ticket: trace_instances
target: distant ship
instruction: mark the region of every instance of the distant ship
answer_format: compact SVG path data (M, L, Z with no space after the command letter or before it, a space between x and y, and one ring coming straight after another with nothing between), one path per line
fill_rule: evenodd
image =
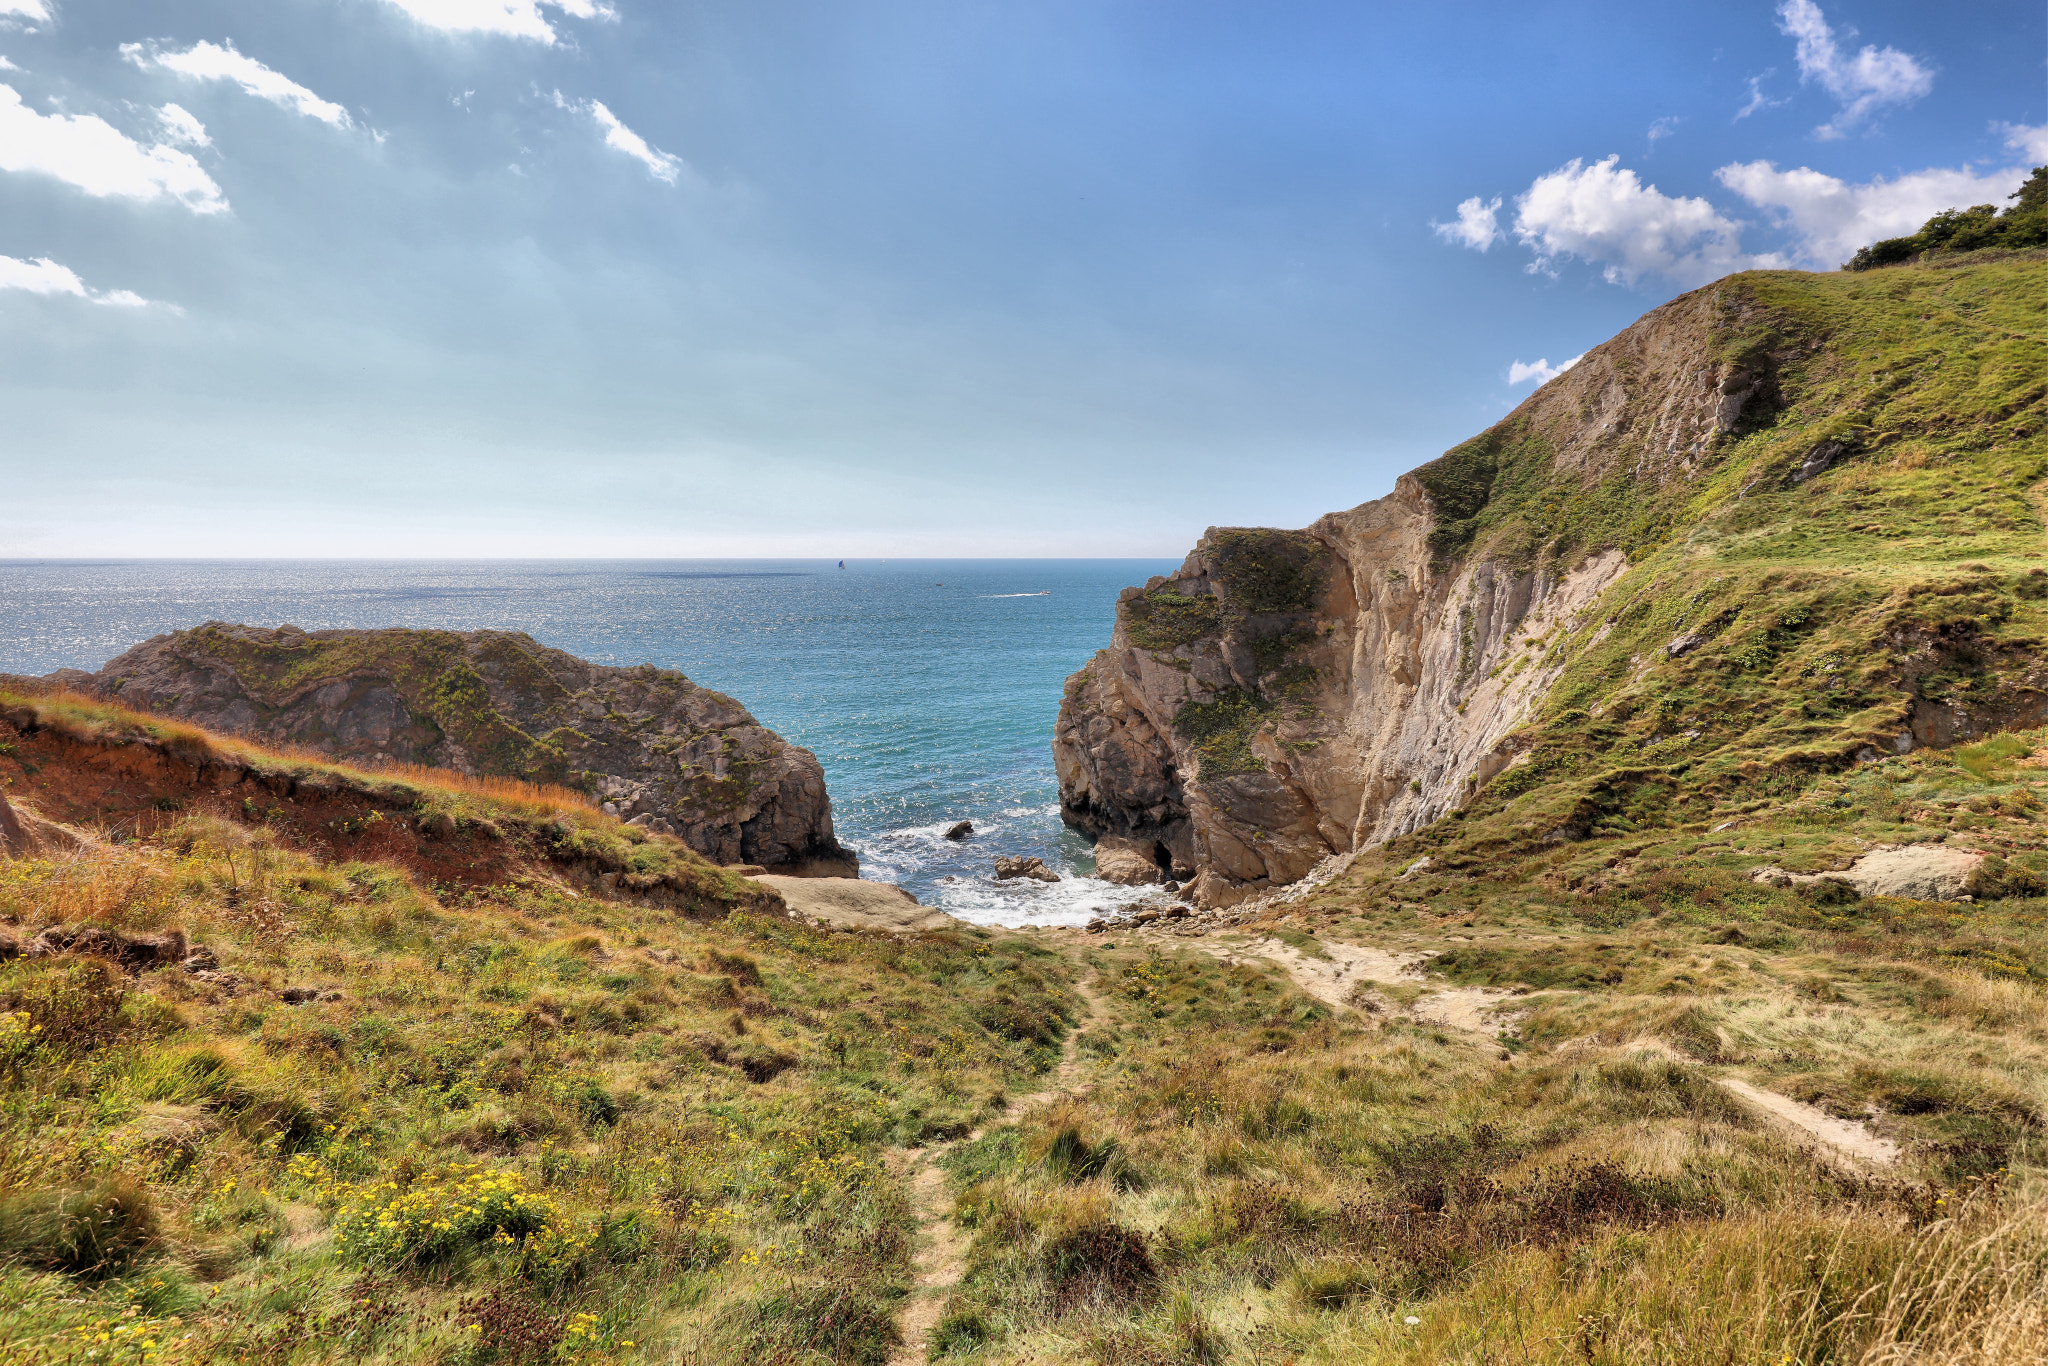
M846 568L844 559L838 561L837 569L843 570Z

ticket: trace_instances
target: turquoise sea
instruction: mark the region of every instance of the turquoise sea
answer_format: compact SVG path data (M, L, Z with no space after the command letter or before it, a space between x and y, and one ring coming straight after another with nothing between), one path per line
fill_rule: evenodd
M517 630L594 662L670 667L741 701L768 727L816 752L825 769L839 837L860 852L864 876L901 883L926 903L983 923L1074 923L1134 893L1094 880L1086 842L1060 826L1049 745L1064 679L1108 643L1118 590L1174 568L1175 562L1147 560L966 560L826 561L51 561L0 561L0 671L40 675L64 666L92 670L148 636L213 620L316 629L386 627ZM990 863L997 853L1036 855L1067 876L1061 884L995 883ZM973 819L978 834L963 846L943 840L942 829L960 818Z

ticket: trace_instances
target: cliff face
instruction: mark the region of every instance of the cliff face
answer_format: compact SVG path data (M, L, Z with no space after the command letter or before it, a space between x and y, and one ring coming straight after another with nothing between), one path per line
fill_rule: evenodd
M210 623L146 641L90 675L68 672L55 680L126 705L271 743L303 746L352 764L408 763L571 786L595 795L612 814L679 836L694 850L721 863L751 863L805 874L854 876L858 861L835 839L824 775L814 755L767 730L739 703L669 670L596 666L517 633L389 630L310 632Z
M1123 591L1111 645L1070 679L1053 742L1064 818L1122 855L1134 846L1208 905L1226 905L1301 877L1323 859L1414 832L1490 793L1500 802L1564 760L1493 783L1551 736L1602 713L1637 718L1637 750L1690 732L1689 748L1724 730L1728 753L1822 736L1828 727L1764 725L1771 688L1741 677L1778 667L1811 614L1789 628L1766 615L1792 589L1859 586L1826 613L1888 668L1859 678L1867 725L1842 728L1841 743L1949 743L2041 712L2039 652L1914 624L1912 611L1847 612L1886 584L1901 602L1935 591L1923 570L2007 551L2001 538L2040 521L2020 495L2039 460L2041 391L2024 373L2041 347L2024 333L2042 273L2037 262L1914 274L1859 287L1841 277L1773 273L1733 277L1655 310L1541 389L1497 426L1399 480L1390 495L1295 531L1211 528L1176 574ZM1974 460L2007 496L1968 527L1950 521L1937 543L1900 555L1933 470L1975 480ZM1965 657L1990 681L1959 726L1921 682ZM1848 658L1843 655L1791 676L1796 691L1837 691ZM1838 696L1808 722L1836 722L1857 709ZM1667 675L1650 715L1638 699ZM1912 447L1913 438L1949 442L1950 452ZM1920 333L1897 355L1897 325ZM1822 527L1842 534L1816 554Z
M1431 500L1413 476L1404 476L1392 494L1294 533L1212 528L1176 574L1124 592L1112 646L1070 680L1053 741L1064 817L1082 831L1149 846L1164 873L1195 881L1198 901L1219 906L1298 879L1323 859L1408 832L1434 820L1513 758L1503 741L1529 714L1561 667L1555 661L1505 671L1525 640L1575 625L1626 565L1619 551L1601 551L1568 570L1518 567L1488 556L1450 569L1433 564ZM1263 599L1256 568L1280 560L1297 564L1294 601ZM1155 624L1175 613L1194 619L1177 632Z

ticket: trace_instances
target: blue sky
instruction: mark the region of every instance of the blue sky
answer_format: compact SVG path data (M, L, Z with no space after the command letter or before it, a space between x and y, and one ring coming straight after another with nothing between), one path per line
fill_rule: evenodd
M1387 492L1395 476L1496 420L1555 368L1680 291L1751 264L1831 268L1863 241L1909 230L1936 208L1999 198L2048 153L2039 3L1388 4L791 0L0 0L0 556L127 555L1179 555L1208 524L1296 524Z

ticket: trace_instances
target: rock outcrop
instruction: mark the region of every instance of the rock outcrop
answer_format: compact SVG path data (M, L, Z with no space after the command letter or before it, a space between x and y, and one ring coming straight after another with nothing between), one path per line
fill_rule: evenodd
M590 793L610 813L661 833L673 833L698 852L722 864L748 863L802 876L854 876L858 860L835 839L823 771L814 755L767 730L739 703L667 669L594 665L514 632L276 629L214 623L153 638L89 675L70 670L50 680L130 706L267 743L302 746L357 765L413 764L566 786Z
M1114 881L1193 880L1201 904L1226 905L1300 878L1325 859L1426 825L1512 759L1498 743L1522 722L1559 669L1539 662L1502 677L1520 642L1582 615L1625 566L1620 553L1597 554L1572 567L1514 568L1489 559L1447 569L1434 562L1427 541L1436 524L1428 494L1414 476L1404 476L1390 497L1323 519L1305 532L1212 529L1177 573L1123 592L1112 646L1069 682L1053 742L1064 818L1098 838L1098 863Z
M1005 880L1021 878L1044 882L1057 882L1061 880L1058 874L1045 866L1041 858L1033 856L997 856L994 861L995 878Z
M1902 562L1889 607L1848 618L1816 586L1854 579L1860 602L1892 585L1868 572L1894 521L1922 498L1911 459L1876 470L1871 452L1933 411L1960 411L1976 397L1915 398L1911 385L1884 392L1890 411L1844 381L1833 331L1893 303L1835 277L1777 273L1732 277L1658 308L1545 385L1496 426L1399 479L1388 495L1294 531L1212 527L1176 572L1122 591L1110 646L1068 680L1053 743L1063 819L1101 842L1104 865L1135 873L1147 862L1186 883L1202 907L1231 906L1302 878L1324 860L1417 832L1487 793L1493 809L1536 786L1555 785L1558 799L1526 804L1514 841L1579 840L1599 821L1627 828L1685 783L1710 781L1683 753L1718 744L1713 782L1746 782L1744 764L1837 765L2036 723L2048 712L2048 678L2028 641L1994 635L2003 594L2045 595L2032 579L2011 588L1985 563L1961 565L1978 580L1933 583ZM1991 446L2032 434L1995 435L2022 394L1953 417ZM1953 326L1958 354L2006 345L1992 326L1960 317ZM1823 508L1844 551L1841 564L1817 562L1806 549ZM1768 679L1822 700L1781 711L1745 693ZM1969 613L1912 606L1982 589ZM2016 444L1995 457L2019 469L2028 461ZM1937 539L1921 554L1964 557ZM1884 661L1852 676L1846 660Z
M1096 876L1109 882L1130 886L1153 885L1166 881L1166 871L1161 865L1154 848L1144 842L1113 835L1102 835L1097 840L1095 847Z
M1777 886L1807 885L1826 882L1841 883L1863 896L1882 896L1937 901L1956 901L1967 895L1974 875L1985 860L1983 852L1938 845L1893 846L1885 844L1855 860L1848 869L1837 873L1805 874L1790 873L1771 864L1752 871L1751 880Z

